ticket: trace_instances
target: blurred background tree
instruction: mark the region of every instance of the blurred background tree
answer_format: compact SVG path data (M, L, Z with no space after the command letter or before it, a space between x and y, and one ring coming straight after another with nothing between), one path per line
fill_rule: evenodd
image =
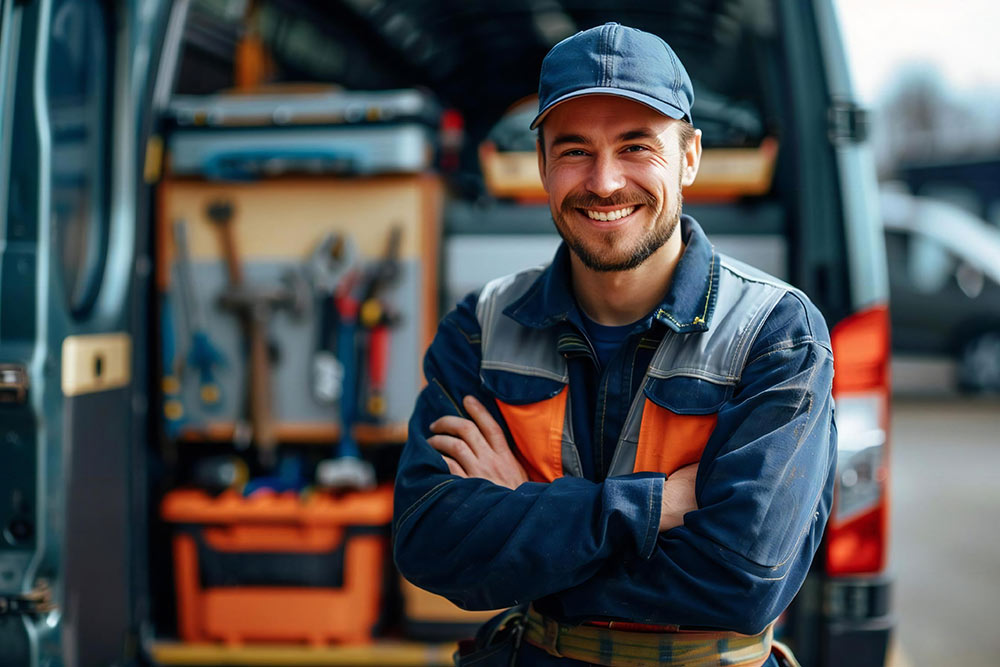
M880 176L891 176L901 164L933 162L1000 156L1000 94L986 90L963 94L957 93L933 63L915 62L897 70L884 94L873 102L874 124L873 136Z

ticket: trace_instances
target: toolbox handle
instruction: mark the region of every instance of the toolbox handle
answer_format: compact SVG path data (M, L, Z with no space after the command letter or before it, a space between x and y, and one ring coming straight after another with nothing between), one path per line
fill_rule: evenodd
M209 155L204 159L203 169L204 175L210 180L233 181L251 181L287 173L352 174L360 172L360 162L356 154L351 152L326 149L281 149L248 147L237 149L230 149Z
M327 553L340 548L344 540L345 528L333 526L263 525L229 525L229 526L204 527L203 538L212 549L222 552L250 552L255 551L272 552Z

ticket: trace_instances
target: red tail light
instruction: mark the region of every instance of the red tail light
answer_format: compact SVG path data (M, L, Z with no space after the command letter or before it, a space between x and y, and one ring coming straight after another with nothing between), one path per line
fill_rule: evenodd
M826 535L826 568L830 575L877 573L885 569L888 546L888 430L889 408L889 316L887 306L878 306L848 317L835 326L831 334L834 353L835 376L833 385L838 431L838 465L834 504Z

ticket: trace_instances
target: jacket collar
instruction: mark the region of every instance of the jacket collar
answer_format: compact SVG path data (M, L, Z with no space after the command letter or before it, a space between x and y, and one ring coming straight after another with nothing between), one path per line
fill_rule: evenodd
M719 273L719 257L698 223L689 215L682 215L680 222L684 251L675 269L669 289L660 304L641 322L637 323L637 329L648 329L654 318L678 333L704 332L709 328L717 296ZM563 242L550 265L541 273L525 294L507 307L504 313L526 327L538 329L548 328L566 320L583 329L582 317L572 292L570 272L570 250Z

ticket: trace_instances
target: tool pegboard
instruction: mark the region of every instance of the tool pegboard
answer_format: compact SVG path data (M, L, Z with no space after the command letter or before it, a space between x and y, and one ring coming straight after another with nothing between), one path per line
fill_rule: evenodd
M157 230L157 284L159 289L165 425L169 435L178 439L255 441L266 429L277 442L327 442L338 439L344 416L341 402L354 391L353 431L361 441L400 441L422 381L421 360L436 325L438 246L442 191L438 178L428 174L365 177L284 177L248 182L220 182L172 177L161 182L158 193ZM356 326L355 343L345 346L340 334ZM269 413L268 424L259 423L260 413Z

